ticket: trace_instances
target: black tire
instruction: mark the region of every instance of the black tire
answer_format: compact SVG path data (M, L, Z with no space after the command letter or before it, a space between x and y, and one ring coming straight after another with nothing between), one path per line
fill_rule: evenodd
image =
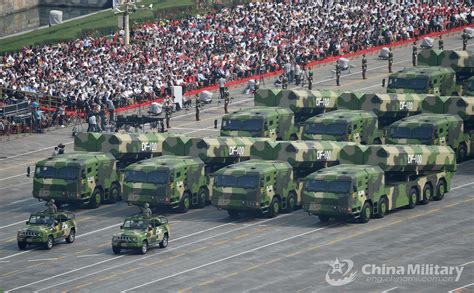
M112 246L113 253L116 254L120 254L121 250L121 248L116 246Z
M169 245L168 244L169 237L167 233L163 235L165 236L164 237L163 240L159 242L159 247L161 248L165 248Z
M66 237L66 242L69 243L73 243L75 239L75 229L71 229L69 234L67 238Z
M325 223L329 222L330 218L329 216L325 215L318 215L318 217L320 221L320 222Z
M295 194L292 192L290 192L287 198L287 205L285 210L284 211L284 212L289 213L295 211L296 209L297 202Z
M228 213L231 218L238 218L239 216L239 212L236 210L228 209L230 210L227 210Z
M467 156L467 149L465 145L464 144L460 144L457 150L457 163L460 163L465 161Z
M143 256L144 255L147 253L148 249L148 243L145 239L145 241L143 241L142 248L141 246L140 252Z
M121 189L119 183L115 182L113 182L109 190L109 198L108 202L113 203L114 203L121 200Z
M46 243L44 243L44 248L48 250L52 249L54 241L52 236L48 236L48 239Z
M409 209L413 209L416 205L418 201L418 192L415 188L411 188L408 195L408 200L409 202L407 208Z
M432 184L426 183L423 189L422 196L421 200L420 201L421 204L427 204L432 200L433 196L433 189L431 185Z
M22 242L18 241L18 245L19 249L23 250L26 249L27 245L27 244L26 242Z
M96 187L93 192L90 199L88 206L89 208L94 209L98 208L101 204L103 197L103 193L101 189Z
M191 199L189 194L186 190L183 195L180 202L178 210L182 213L186 213L189 209L191 204Z
M206 188L200 188L200 189L197 196L198 198L198 202L196 206L198 208L203 208L206 206L208 198L208 192Z
M441 200L443 199L445 194L447 190L447 187L446 182L444 179L440 179L437 184L436 189L436 195L434 196L434 200Z
M372 215L372 205L368 202L366 201L363 206L360 214L359 221L361 223L365 223L369 222Z
M296 134L292 134L289 139L290 141L294 141L298 140L298 136Z
M281 207L280 201L277 197L273 197L273 198L268 208L268 215L270 218L274 218L275 217L279 214Z
M383 218L386 214L388 210L388 202L387 198L383 197L382 197L378 203L377 212L378 210L377 217L379 218Z

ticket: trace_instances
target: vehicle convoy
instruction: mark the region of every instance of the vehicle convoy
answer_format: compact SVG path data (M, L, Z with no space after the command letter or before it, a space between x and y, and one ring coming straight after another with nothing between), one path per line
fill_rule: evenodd
M54 243L65 239L67 243L73 243L77 232L77 227L74 214L69 212L61 211L53 213L52 213L47 210L40 212L31 214L29 219L26 223L27 227L17 232L17 241L19 249L26 249L28 245L40 245L49 250L53 247Z
M444 145L450 146L456 152L457 161L462 162L468 157L474 155L474 98L470 97L449 97L427 96L422 105L423 110L425 113L405 118L392 124L388 129L386 142L389 144L407 144Z
M265 137L277 140L297 140L298 138L299 129L295 125L294 118L295 114L288 108L273 107L255 106L257 107L237 111L223 116L221 125L220 136L243 137Z
M441 200L451 187L451 181L456 169L455 155L451 148L445 146L405 145L366 146L358 145L350 145L343 148L340 155L340 165L322 169L311 174L305 179L302 195L303 209L310 214L317 215L321 221L325 222L332 218L354 219L366 224L372 217L384 217L387 212L402 207L413 208L418 204L426 204L433 199Z
M170 228L168 223L168 219L162 216L158 216L146 217L140 214L128 217L125 218L124 223L120 226L121 232L113 234L112 243L112 249L115 254L119 254L123 250L139 250L141 254L146 254L149 248L157 245L161 248L167 248L170 235Z
M241 212L256 212L274 217L281 211L289 212L294 210L299 206L301 201L300 194L302 186L302 179L308 174L322 168L338 164L339 153L343 146L354 143L323 141L319 142L305 141L256 141L252 147L251 152L251 160L231 165L221 169L213 174L212 203L217 208L227 210L230 216L236 216Z
M459 85L465 80L473 76L474 76L474 51L452 50L444 50L422 49L418 54L418 64L424 66L439 66L453 69L456 74L456 83Z
M112 203L121 200L121 194L120 175L116 165L116 159L110 154L91 152L76 152L53 156L37 162L36 165L33 180L33 197L46 201L53 198L58 206L64 203L86 205L90 208L98 208L102 202L108 202Z
M166 139L163 144L163 156L146 160L130 165L124 170L123 193L125 201L140 206L147 202L152 207L159 207L168 206L186 213L190 207L203 208L210 200L210 181L209 174L225 166L250 158L250 149L255 141L266 139L244 137L240 138L236 137L192 138L184 136L173 136Z
M318 114L331 111L336 110L336 100L340 94L340 91L324 90L289 89L259 89L255 92L254 99L254 106L278 107L287 108L294 112L295 122L298 125L310 118Z

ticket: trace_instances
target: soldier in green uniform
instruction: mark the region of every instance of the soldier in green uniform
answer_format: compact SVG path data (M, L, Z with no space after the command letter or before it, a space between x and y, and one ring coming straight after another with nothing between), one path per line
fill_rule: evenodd
M282 89L287 89L288 85L288 77L285 75L283 75L282 84Z
M466 50L467 48L468 36L466 30L464 30L462 36L463 46L463 50Z
M145 203L143 208L141 208L142 214L145 218L151 218L152 214L152 212L150 208L149 209L149 204L147 203Z
M224 109L226 115L228 112L228 105L230 101L230 95L227 87L225 88L224 99Z
M200 120L199 116L200 110L200 100L198 99L196 99L195 109L196 111L195 116L196 114L196 121L199 121Z
M48 212L52 213L54 213L52 214L57 213L57 206L55 205L55 201L54 199L50 199L47 203L46 205L48 209Z
M340 66L338 60L336 63L336 82L337 86L340 86L340 79L341 71Z
M393 55L392 48L389 49L388 63L388 67L389 73L392 73L393 57Z
M308 85L308 89L311 90L312 90L313 73L313 72L310 69L307 77Z
M444 40L442 39L442 35L440 35L438 43L439 50L444 50Z
M416 40L413 44L412 59L412 61L414 68L417 64L417 45Z
M366 56L367 55L363 54L362 59L362 75L363 79L367 79L366 77L367 65L367 61Z
M167 105L166 106L165 111L166 127L167 128L171 128L170 126L171 110L171 106Z

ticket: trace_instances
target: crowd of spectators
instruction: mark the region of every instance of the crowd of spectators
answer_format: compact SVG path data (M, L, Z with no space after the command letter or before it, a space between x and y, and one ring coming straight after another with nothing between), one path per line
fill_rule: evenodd
M0 86L15 89L30 88L34 91L60 97L68 110L78 110L90 112L100 104L104 110L112 104L115 108L146 100L170 96L172 85L182 85L184 92L215 84L222 76L228 81L283 68L304 67L309 61L356 51L466 24L471 23L474 12L470 1L427 1L423 4L414 4L421 1L386 1L382 0L354 1L331 5L311 0L251 3L233 8L225 8L216 13L189 17L178 20L159 20L134 27L131 36L132 44L129 48L124 45L120 32L113 36L93 38L89 37L49 46L25 48L18 52L0 57Z

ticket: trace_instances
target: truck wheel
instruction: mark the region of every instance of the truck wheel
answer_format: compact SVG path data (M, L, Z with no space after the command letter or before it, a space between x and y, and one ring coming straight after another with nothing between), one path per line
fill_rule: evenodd
M113 253L116 254L120 254L121 250L121 248L116 246L112 246Z
M208 192L206 188L200 188L200 189L198 193L198 204L195 206L198 208L204 208L206 206L208 197Z
M295 211L296 209L296 205L297 205L296 201L296 197L294 193L292 192L290 192L287 198L287 205L285 211L285 212L289 213Z
M426 183L423 189L422 199L421 199L420 203L423 204L428 204L431 200L433 196L433 190L432 186L428 183Z
M147 253L148 249L148 242L145 240L144 240L140 251L141 253L141 254L145 255Z
M275 217L279 214L280 210L280 201L277 197L273 197L273 198L268 208L268 216L271 218Z
M229 209L230 210L227 210L228 213L231 218L237 218L239 217L239 213L238 211Z
M436 189L436 194L434 198L434 200L441 200L443 199L447 189L446 183L444 179L440 179L437 184Z
M185 213L189 210L191 202L190 201L190 197L188 192L184 192L184 193L181 199L179 206L179 210L181 213Z
M416 206L418 199L418 193L416 189L415 188L411 188L408 196L409 198L408 197L409 202L407 208L412 209Z
M326 215L318 215L318 217L320 221L320 222L325 223L329 222L330 217Z
M89 204L89 208L94 209L99 207L101 203L103 197L101 189L96 187L93 192L91 196Z
M388 200L384 197L382 198L381 198L378 204L378 212L377 217L379 218L383 218L385 216L388 209Z
M370 219L372 214L372 207L370 203L366 201L363 206L360 215L359 222L361 223L365 223L369 222Z
M118 183L114 182L111 186L109 190L109 201L110 203L114 203L121 200L121 195L120 186Z
M48 236L48 240L47 241L44 245L44 248L48 250L52 249L53 245L53 238L52 236Z
M159 247L162 248L166 248L168 246L168 242L169 238L168 234L164 234L163 240L160 242L159 243Z
M19 249L23 250L26 249L27 245L27 244L26 242L22 242L18 241L18 245Z
M457 163L461 163L461 162L465 161L467 154L467 150L465 145L464 144L460 144L457 150Z
M66 237L66 242L69 243L73 243L75 239L75 231L76 230L72 229L71 230L67 238Z

